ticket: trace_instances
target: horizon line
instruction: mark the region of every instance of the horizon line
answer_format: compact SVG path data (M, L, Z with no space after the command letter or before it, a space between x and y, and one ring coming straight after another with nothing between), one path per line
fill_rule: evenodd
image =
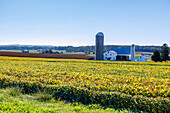
M41 44L0 44L0 46L9 46L13 45L24 46L55 46L60 47L58 46L65 47L70 46L75 47L88 46L96 46L94 45L57 45L59 46L55 45L51 45ZM134 44L137 46L162 46L163 44L162 45L154 44ZM117 45L120 46L129 46L133 44L105 44L104 46L114 45L117 46ZM166 42L166 44L167 44L167 43Z

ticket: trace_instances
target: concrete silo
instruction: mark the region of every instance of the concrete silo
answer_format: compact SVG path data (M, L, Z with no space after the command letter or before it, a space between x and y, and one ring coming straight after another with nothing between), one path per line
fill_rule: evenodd
M96 60L103 60L104 44L104 34L101 32L100 32L96 34L96 44L95 48L96 54Z
M131 46L131 61L135 61L135 45L133 43Z

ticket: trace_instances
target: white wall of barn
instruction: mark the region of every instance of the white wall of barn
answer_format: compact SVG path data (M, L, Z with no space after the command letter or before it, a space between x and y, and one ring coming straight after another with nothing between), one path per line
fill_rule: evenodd
M117 53L112 51L108 51L104 53L104 60L105 60L108 61L106 60L111 61L115 61L116 59Z

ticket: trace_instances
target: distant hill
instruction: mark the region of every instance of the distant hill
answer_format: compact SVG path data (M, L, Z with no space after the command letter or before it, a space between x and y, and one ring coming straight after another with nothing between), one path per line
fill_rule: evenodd
M0 45L0 50L36 50L40 49L44 50L48 49L57 50L66 50L66 52L87 52L87 53L91 52L95 52L95 46L81 46L77 47L71 46L53 46L35 45L37 46L33 45ZM136 45L135 48L136 52L153 52L157 49L159 52L161 49L161 47L159 46L142 46ZM119 49L130 49L130 45L105 45L104 47L104 51Z
M66 50L66 52L95 52L95 46L81 46L77 47L69 46L70 47L66 46L58 46L60 47L55 47L56 50ZM153 52L157 49L159 51L161 50L161 46L142 46L136 45L135 48L136 52ZM104 51L112 50L125 49L130 49L130 45L105 45L104 47Z

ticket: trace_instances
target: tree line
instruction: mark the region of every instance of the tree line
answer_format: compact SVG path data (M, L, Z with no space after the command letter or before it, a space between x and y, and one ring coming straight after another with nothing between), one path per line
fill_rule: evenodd
M54 48L57 50L66 50L66 52L84 52L88 53L91 52L95 52L95 46L81 46L77 47L69 46L70 47L66 46L65 47L63 46L59 46ZM135 51L140 52L154 52L156 50L161 51L161 46L142 46L136 45L135 47ZM128 48L129 50L131 46L129 45L105 45L104 48L104 52L112 49L122 49L126 48L126 49Z
M49 49L54 50L66 50L66 52L88 52L86 53L91 52L95 52L95 46L81 46L77 47L71 46L39 46L23 45L0 45L0 50L36 50L40 49L45 50ZM153 51L158 50L160 53L161 49L161 46L142 46L136 45L135 48L136 51L139 52L155 52ZM105 45L104 47L104 51L109 51L107 50L115 49L120 48L118 49L129 48L130 50L130 45Z
M161 51L160 52L157 50L155 50L151 58L152 60L156 62L160 61L160 62L169 60L169 48L167 44L165 42L161 47Z

